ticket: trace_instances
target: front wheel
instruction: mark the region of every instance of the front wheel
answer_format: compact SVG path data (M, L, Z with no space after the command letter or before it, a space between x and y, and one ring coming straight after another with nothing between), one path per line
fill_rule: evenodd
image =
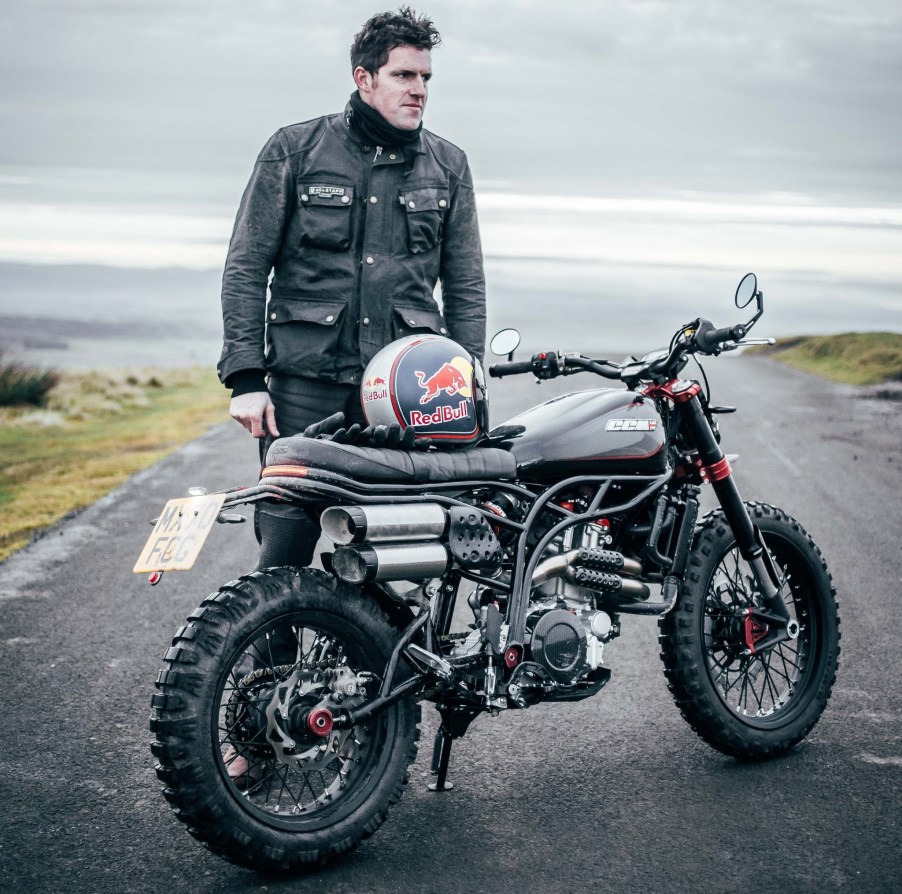
M377 606L357 591L318 571L279 567L233 581L205 600L177 633L158 679L151 720L158 777L177 816L210 850L235 863L260 871L285 872L324 862L352 848L376 830L400 796L417 749L419 706L407 698L350 729L332 728L333 713L357 706L376 695L398 634Z
M746 506L786 582L782 592L791 620L798 623L798 637L761 650L755 650L755 638L761 631L750 629L749 609L762 606L755 576L740 555L732 532L721 511L709 513L696 533L689 564L677 606L660 621L662 657L670 690L684 718L709 745L733 757L750 760L770 758L785 752L806 736L824 711L835 679L839 652L839 621L835 590L822 555L807 532L781 509L751 502Z

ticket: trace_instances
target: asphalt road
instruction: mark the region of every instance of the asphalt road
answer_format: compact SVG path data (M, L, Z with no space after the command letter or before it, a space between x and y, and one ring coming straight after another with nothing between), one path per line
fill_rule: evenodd
M436 712L425 710L423 746L406 795L377 834L339 864L298 879L276 882L226 864L195 843L170 813L153 774L147 726L153 681L173 632L204 595L252 566L256 550L250 526L216 528L194 572L167 575L156 589L130 570L162 504L194 483L213 488L254 481L253 446L236 424L216 430L164 461L0 566L0 891L17 892L421 892L781 891L899 891L902 886L899 791L902 774L902 624L900 618L902 403L875 400L760 359L730 358L710 363L716 403L737 403L741 413L723 418L724 449L742 454L734 468L744 497L779 504L799 518L820 544L835 577L843 618L841 671L827 712L807 740L788 756L766 764L744 765L708 749L681 719L665 688L654 619L624 618L623 635L604 651L613 680L595 699L479 718L452 754L453 793L435 795L425 789ZM550 395L552 388L521 379L493 385L493 420Z

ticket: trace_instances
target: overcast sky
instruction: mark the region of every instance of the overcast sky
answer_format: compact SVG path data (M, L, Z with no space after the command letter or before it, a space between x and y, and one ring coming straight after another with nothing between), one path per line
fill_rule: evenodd
M846 304L865 287L880 297L876 316L884 316L886 289L892 289L893 328L902 328L902 8L901 0L756 0L742 4L723 0L426 0L415 8L432 15L444 38L436 53L426 126L466 149L474 172L490 289L605 290L619 265L623 286L655 275L665 293L677 269L723 271L723 283L752 268L770 277L804 277L814 295L829 282ZM68 263L221 270L238 200L259 149L278 127L342 109L352 88L348 51L355 33L370 15L389 5L366 0L3 0L0 43L0 262ZM21 293L0 285L0 306L20 307Z
M902 4L895 0L757 0L741 4L716 0L563 0L426 0L413 6L433 16L445 41L433 57L435 75L425 125L467 150L477 181L527 190L602 195L692 190L764 194L784 191L830 202L902 205ZM351 89L348 49L354 33L370 14L389 4L339 0L4 0L0 36L0 172L24 168L123 169L162 183L161 175L187 175L199 189L234 200L261 145L278 126L341 109Z

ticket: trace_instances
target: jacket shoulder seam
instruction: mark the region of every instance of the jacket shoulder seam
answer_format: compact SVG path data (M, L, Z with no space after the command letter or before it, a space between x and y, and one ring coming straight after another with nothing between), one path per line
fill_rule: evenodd
M269 142L274 143L277 139L281 150L280 155L261 158L260 162L281 162L307 152L322 140L329 126L331 116L321 116L321 117L285 126L279 129ZM298 131L302 132L297 145L293 146L289 144L298 139Z

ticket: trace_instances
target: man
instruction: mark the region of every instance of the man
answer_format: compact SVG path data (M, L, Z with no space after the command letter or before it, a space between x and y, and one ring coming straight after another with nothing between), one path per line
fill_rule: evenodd
M362 420L358 389L365 365L380 348L399 337L420 331L448 335L481 360L485 335L485 287L472 181L466 157L456 146L421 128L431 72L431 50L441 39L431 20L405 8L372 16L356 36L350 53L355 90L344 112L283 128L270 139L258 158L238 212L223 278L224 347L218 369L221 380L232 389L230 414L267 448L273 438L299 433L309 425L341 409L351 421ZM262 547L258 567L309 564L320 531L297 507L258 504L257 525ZM441 281L442 311L432 294ZM267 284L271 271L270 300L266 303Z

